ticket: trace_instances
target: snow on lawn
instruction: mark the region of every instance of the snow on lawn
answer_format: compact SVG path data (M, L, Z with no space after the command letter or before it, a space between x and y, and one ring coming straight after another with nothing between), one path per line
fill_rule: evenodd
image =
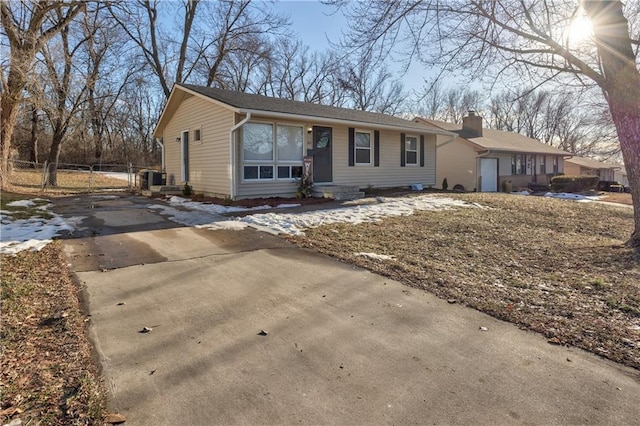
M83 217L76 217L65 219L53 213L48 213L53 216L50 219L38 218L21 219L13 220L11 212L3 210L0 213L1 230L0 235L0 253L13 255L25 250L39 251L64 231L73 231ZM8 205L15 206L30 207L35 205L34 200L23 200L10 203ZM45 210L51 205L40 206L39 209Z
M410 215L419 210L438 210L462 207L482 207L478 205L472 205L460 200L425 195L416 197L390 198L379 197L375 199L376 204L350 206L333 209L312 211L300 213L260 213L229 219L225 219L219 214L239 211L258 210L265 207L251 209L227 207L188 201L175 196L169 201L173 204L178 202L182 207L194 210L186 212L168 207L156 205L149 207L163 210L162 214L179 223L205 229L227 229L238 230L249 226L261 231L276 234L303 235L306 229L328 224L343 223L357 223L381 221L384 217ZM200 212L205 211L211 215L211 220L206 224L206 217L200 215L190 218L196 211Z
M160 214L167 216L170 220L183 225L200 227L208 229L241 229L247 226L235 222L233 223L221 224L227 221L223 214L253 211L271 209L272 207L267 205L250 208L225 206L191 201L181 197L173 196L168 199L169 204L176 207L171 207L157 204L149 206L150 209L160 210ZM276 208L288 208L301 206L299 204L281 204Z
M581 194L569 193L553 193L549 192L545 194L545 197L564 199L577 201L580 202L588 202L600 200L601 196L586 196Z

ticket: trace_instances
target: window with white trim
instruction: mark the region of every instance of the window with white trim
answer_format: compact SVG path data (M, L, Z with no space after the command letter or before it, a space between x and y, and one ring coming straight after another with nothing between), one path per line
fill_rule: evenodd
M271 123L250 122L243 125L241 138L243 171L243 180L290 180L301 177L302 173L303 145L304 145L303 126Z
M368 165L372 164L372 141L371 132L361 131L355 130L355 142L354 146L355 152L355 165Z
M198 129L194 129L194 134L193 139L195 143L200 143L202 142L201 135L201 128L196 128Z
M556 156L554 156L553 159L553 173L558 173L559 171L558 157Z
M523 154L513 154L512 157L512 175L522 175L526 174L526 164L525 155Z
M545 174L546 172L546 157L547 156L543 155L539 157L540 159L540 172L541 174Z
M405 136L405 165L418 165L418 141L417 137L413 136Z

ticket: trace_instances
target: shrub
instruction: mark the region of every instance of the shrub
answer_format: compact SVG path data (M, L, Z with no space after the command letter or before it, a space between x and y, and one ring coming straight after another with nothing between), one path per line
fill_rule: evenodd
M448 188L448 182L446 176L443 180L442 185L442 189L446 191Z
M582 192L596 189L599 180L599 176L557 176L552 178L551 183L551 190L555 192Z
M190 197L193 195L193 191L191 186L188 185L186 182L182 190L182 195L185 197Z
M297 199L303 199L312 196L313 184L311 180L311 176L307 174L303 174L298 181L298 187L297 191L295 195Z

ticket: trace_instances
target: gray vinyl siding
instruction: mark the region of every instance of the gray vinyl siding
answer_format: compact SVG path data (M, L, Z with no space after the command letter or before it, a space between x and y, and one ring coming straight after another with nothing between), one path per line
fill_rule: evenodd
M348 137L348 126L323 124L317 124L325 127L331 127L333 131L333 147L332 151L333 171L333 185L349 185L364 188L370 185L380 188L406 186L415 183L420 183L426 186L436 186L436 164L435 135L424 134L425 162L424 168L419 165L400 166L400 131L380 130L380 166L368 165L361 165L349 166ZM238 153L236 172L238 194L239 198L282 196L293 196L297 188L297 183L293 182L273 180L257 181L242 181L242 148L240 144L238 135L236 148ZM307 122L286 120L282 121L275 121L271 119L263 119L258 116L254 116L251 121L278 122L288 124L299 124L304 126L304 135L307 149L311 149L313 145L310 134L305 130L315 124L311 121ZM357 127L358 130L371 131L378 130L374 127ZM417 136L419 141L420 134L408 132L407 135ZM370 157L373 164L373 150Z
M169 122L163 132L163 138L165 150L165 164L167 176L167 183L173 182L177 185L185 185L181 178L181 143L176 142L176 138L180 138L183 131L189 130L189 182L194 192L209 195L225 196L230 194L229 164L229 132L234 123L234 115L232 111L197 97L189 97L182 102ZM195 142L195 129L201 129L201 142Z
M333 185L352 185L364 188L370 185L381 188L407 186L414 183L420 183L426 186L436 186L436 164L435 135L424 134L425 164L423 168L418 164L401 167L400 136L400 131L380 130L380 166L368 165L361 165L349 166L348 133L348 126L333 126ZM357 130L374 131L376 127L357 127ZM407 132L407 136L420 136L419 132Z

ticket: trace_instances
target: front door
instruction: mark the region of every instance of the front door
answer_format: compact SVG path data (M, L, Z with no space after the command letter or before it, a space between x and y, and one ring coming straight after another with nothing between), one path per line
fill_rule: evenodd
M181 139L181 177L183 182L189 182L189 131L183 131Z
M481 183L480 192L497 192L498 186L498 159L490 158L481 158L480 161L480 171Z
M332 182L332 128L328 127L323 127L313 126L313 179L314 183L321 183Z

